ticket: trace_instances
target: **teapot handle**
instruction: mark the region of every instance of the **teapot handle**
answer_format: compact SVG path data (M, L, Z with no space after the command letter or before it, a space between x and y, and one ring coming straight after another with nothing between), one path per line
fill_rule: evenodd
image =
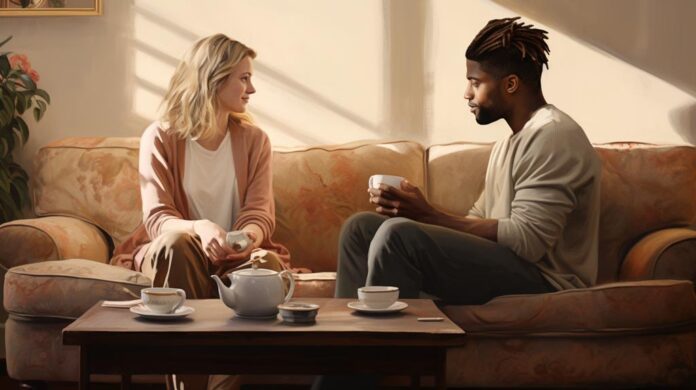
M291 299L294 292L295 286L295 282L291 272L292 271L286 270L279 272L279 275L282 279L285 275L290 282L290 286L286 295L284 299L283 303L286 303Z

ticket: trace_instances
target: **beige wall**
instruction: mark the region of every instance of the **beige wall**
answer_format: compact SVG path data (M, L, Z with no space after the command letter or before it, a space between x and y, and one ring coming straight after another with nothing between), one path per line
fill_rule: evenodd
M197 38L220 31L253 46L260 53L256 63L257 92L249 108L276 145L286 146L341 142L374 138L409 138L428 144L458 140L491 141L508 134L504 121L483 127L477 125L467 110L462 96L465 85L465 48L478 30L491 18L518 15L550 32L550 70L544 74L543 83L547 99L573 116L584 127L593 143L623 140L696 145L696 52L686 39L696 36L695 28L687 18L696 14L696 1L662 0L530 0L526 1L396 0L218 0L105 0L103 17L48 17L0 18L0 37L15 35L6 49L27 54L41 76L40 86L50 92L53 102L40 124L30 119L31 140L19 157L27 168L36 149L52 140L72 136L137 136L156 115L157 106L179 57Z

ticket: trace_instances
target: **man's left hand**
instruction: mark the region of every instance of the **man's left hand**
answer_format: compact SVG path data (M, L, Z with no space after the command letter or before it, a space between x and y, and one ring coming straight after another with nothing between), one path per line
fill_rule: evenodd
M370 203L377 205L376 212L380 214L392 217L404 217L423 222L431 222L438 211L428 202L420 189L404 179L401 183L401 188L396 188L385 184L381 184L379 189L368 188L370 196Z

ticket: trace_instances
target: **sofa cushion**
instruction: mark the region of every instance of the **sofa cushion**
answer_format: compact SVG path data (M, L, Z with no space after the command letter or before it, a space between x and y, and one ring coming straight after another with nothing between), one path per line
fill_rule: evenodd
M273 164L274 176L273 183L276 206L276 229L273 240L288 247L292 257L291 262L294 267L305 267L314 271L331 272L336 270L338 238L342 223L351 215L359 211L374 210L368 201L367 184L369 177L374 174L389 174L403 176L422 189L425 182L424 169L424 151L420 143L404 142L360 142L342 145L281 150L275 150Z
M603 145L597 145L596 149L603 162L601 197L601 222L599 249L600 256L598 275L598 283L616 280L622 260L634 244L645 235L657 229L676 226L696 226L696 146L665 146L629 143L612 143Z
M140 289L151 286L151 281L141 273L89 260L77 259L49 261L14 267L6 273L4 288L4 307L12 315L31 317L60 318L75 319L100 300L132 300L140 297Z
M488 161L492 148L492 144L482 144L463 142L458 142L442 145L433 145L428 150L427 172L428 178L428 197L431 202L455 214L466 215L483 190Z
M35 212L37 216L55 215L67 215L86 220L103 229L119 244L141 223L142 217L138 169L139 137L127 138L114 137L106 138L86 138L70 138L54 142L40 149L37 154L34 181L34 198Z
M511 295L498 297L483 305L475 306L445 306L442 311L471 336L570 336L607 335L633 333L647 333L667 331L681 327L696 327L696 297L692 282L673 280L652 280L648 281L614 283L583 289L575 289L546 294L530 295Z

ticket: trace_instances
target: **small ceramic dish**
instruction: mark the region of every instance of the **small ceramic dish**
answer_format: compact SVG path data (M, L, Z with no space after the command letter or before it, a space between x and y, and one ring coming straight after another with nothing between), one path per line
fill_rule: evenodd
M278 305L281 316L284 322L293 323L311 323L315 322L316 316L320 305L310 303L298 302L290 302Z

